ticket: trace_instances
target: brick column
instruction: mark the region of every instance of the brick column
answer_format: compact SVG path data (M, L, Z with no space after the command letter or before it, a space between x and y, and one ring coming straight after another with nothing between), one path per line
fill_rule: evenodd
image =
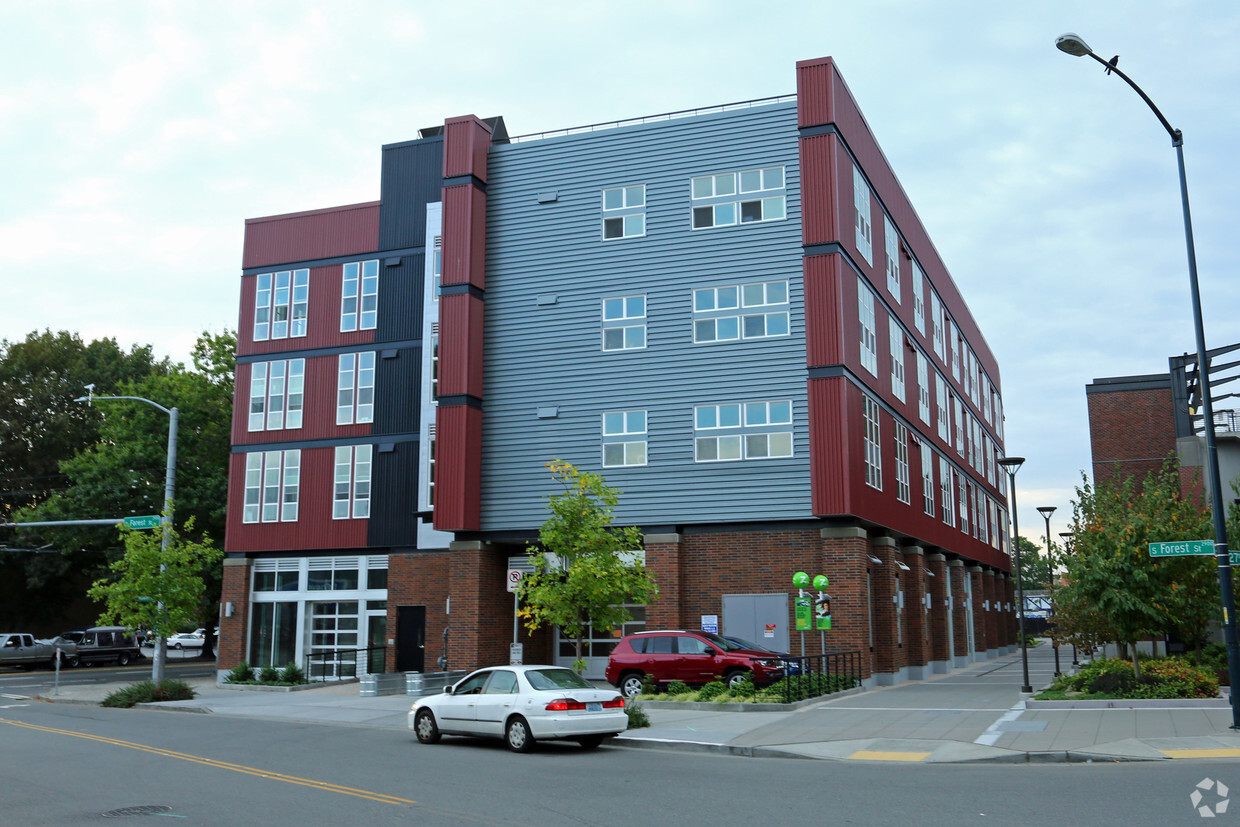
M927 617L928 641L927 656L931 672L945 673L952 669L949 654L949 622L947 602L948 572L944 555L936 553L924 555L927 578L927 589L930 594L930 607Z
M223 562L223 572L217 644L217 672L224 673L248 658L250 599L252 559L238 557L227 557ZM232 603L232 613L228 613L228 603Z
M895 539L888 537L872 537L870 541L870 554L880 559L882 563L872 564L870 568L874 635L874 671L879 685L890 685L900 680L899 671L903 664L903 648L897 645L897 574L901 572L895 564L897 556Z
M387 647L385 659L385 672L397 672L398 647L417 646L418 642L399 639L399 608L422 606L425 612L425 623L422 644L423 672L439 671L438 658L445 653L443 649L443 629L450 624L448 612L450 554L445 552L435 553L394 553L389 555L387 637L397 643ZM527 647L526 654L527 662L536 662L532 653Z
M993 653L995 657L999 654L1000 640L999 627L1002 616L1002 603L999 597L997 580L993 569L986 569L983 574L983 586L987 602L987 608L985 625L988 652Z
M468 669L508 662L508 646L511 641L512 617L512 597L507 593L505 583L507 558L502 550L489 544L475 541L450 542L449 587L451 591L451 604L447 622L449 629L449 666L453 669Z
M643 536L646 569L655 577L659 593L658 597L646 607L646 626L650 629L696 628L685 624L682 618L681 588L682 572L682 539L680 534L651 534Z
M951 585L952 600L951 605L951 620L954 644L953 666L959 668L966 666L971 662L971 654L968 649L968 634L966 626L967 618L965 602L965 579L968 575L964 568L964 561L958 560L949 560L947 564Z
M857 527L836 527L821 529L821 567L831 581L827 590L832 598L832 629L828 634L831 651L840 652L860 652L861 679L868 680L873 672L870 642L869 611L869 594L867 584L867 571L870 567L868 535L864 528Z
M986 612L982 568L978 565L967 565L966 570L966 576L970 578L971 586L973 633L975 652L974 660L983 660L994 655L987 654L987 644L985 624L985 616Z
M924 549L919 546L907 546L900 549L905 564L910 570L903 573L905 600L904 618L906 622L905 643L905 656L909 679L922 680L929 676L928 635L929 613L926 602L928 588Z

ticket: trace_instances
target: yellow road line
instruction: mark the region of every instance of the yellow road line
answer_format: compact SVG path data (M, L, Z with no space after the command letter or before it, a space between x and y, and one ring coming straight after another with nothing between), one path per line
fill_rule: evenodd
M66 735L137 750L264 778L357 797L388 804L417 804L415 801L379 793L284 774L150 746L91 734L60 729L0 718L0 723L48 733Z
M907 752L885 751L859 750L848 756L848 759L857 760L916 762L922 761L929 756L931 752Z
M1205 748L1203 749L1187 749L1161 750L1159 751L1171 758L1207 758L1240 757L1240 749L1232 748Z

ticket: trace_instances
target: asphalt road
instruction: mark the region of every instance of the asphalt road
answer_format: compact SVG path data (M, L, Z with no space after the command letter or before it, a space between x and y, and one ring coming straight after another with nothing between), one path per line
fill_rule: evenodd
M59 680L61 687L76 684L95 684L119 681L139 681L151 678L152 662L149 657L134 661L124 668L111 665L82 666L60 669ZM38 668L28 671L10 667L0 667L0 695L13 694L33 696L50 689L55 685L57 678L55 671L49 668ZM210 676L216 673L215 660L201 658L196 651L190 657L178 657L182 653L170 653L166 668L168 676L174 678L184 678Z
M896 765L751 758L609 747L586 753L573 744L546 744L530 755L511 754L498 742L450 738L435 746L419 745L408 731L245 719L154 710L124 710L0 700L0 788L4 788L2 822L22 825L95 823L103 814L131 807L155 807L187 824L506 825L734 825L857 824L1169 825L1201 823L1189 797L1207 777L1211 782L1200 803L1209 807L1221 801L1212 782L1220 780L1240 797L1240 761L1168 761L1159 763L1010 765Z

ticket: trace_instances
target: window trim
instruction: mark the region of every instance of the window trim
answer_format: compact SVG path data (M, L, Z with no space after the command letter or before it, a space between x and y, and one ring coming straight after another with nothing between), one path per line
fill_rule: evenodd
M647 233L646 210L647 203L646 192L646 185L644 183L601 188L600 203L601 220L600 225L600 236L602 241L614 241L629 238L644 237ZM621 205L617 207L607 207L607 193L619 192L621 196ZM608 235L608 221L620 221L621 234L617 235ZM629 191L640 189L640 203L629 204ZM630 218L640 218L640 232L630 232Z

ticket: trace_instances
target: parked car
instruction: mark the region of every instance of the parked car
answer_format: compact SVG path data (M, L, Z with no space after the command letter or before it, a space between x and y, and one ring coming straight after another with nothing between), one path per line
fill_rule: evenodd
M527 752L540 740L563 739L575 740L585 749L595 748L606 738L624 731L628 724L623 698L613 690L596 688L570 669L552 666L534 665L530 666L499 666L475 671L440 694L421 698L413 704L406 723L422 744L438 743L442 734L501 737L514 752Z
M760 687L783 677L786 671L782 660L773 653L743 647L716 634L696 631L669 630L642 632L624 636L611 653L605 675L607 680L629 698L640 694L644 675L652 675L656 684L665 685L674 680L694 685L720 679L731 688L749 676Z
M730 635L722 635L728 640L742 647L763 652L769 652L785 662L785 666L789 675L800 675L802 668L801 662L794 659L790 653L776 651L743 638Z
M49 640L35 639L32 635L23 633L0 634L0 666L30 667L47 665L55 667L58 655L61 665L67 667L76 666L78 662L77 646L73 641L60 638Z
M88 665L99 662L116 661L118 665L125 666L132 660L142 657L138 644L125 627L117 626L100 626L82 630L74 630L62 633L61 638L77 641L79 662Z
M196 633L179 633L167 637L167 648L179 650L186 648L197 648L201 649L204 645L205 637Z

